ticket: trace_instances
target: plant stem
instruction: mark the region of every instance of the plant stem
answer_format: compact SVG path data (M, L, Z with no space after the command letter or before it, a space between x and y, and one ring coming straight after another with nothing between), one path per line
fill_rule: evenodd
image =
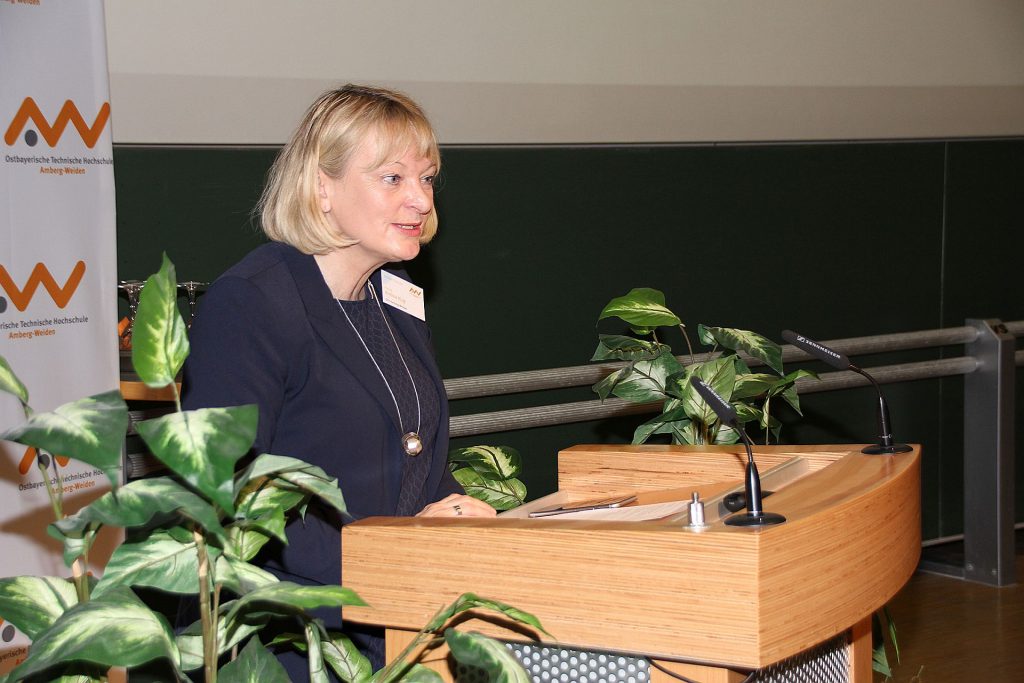
M217 669L217 632L211 609L211 603L209 585L209 560L205 540L200 531L196 529L192 531L196 544L198 559L199 592L204 654L204 670L206 683L216 683Z
M692 345L685 327L681 322L679 326L681 330L688 348L688 352L690 357L690 364L693 365L695 361Z
M38 449L36 449L36 460L37 466L41 473L51 504L54 515L56 521L63 519L62 506L62 498L58 496L51 482L47 468L43 465L39 455Z

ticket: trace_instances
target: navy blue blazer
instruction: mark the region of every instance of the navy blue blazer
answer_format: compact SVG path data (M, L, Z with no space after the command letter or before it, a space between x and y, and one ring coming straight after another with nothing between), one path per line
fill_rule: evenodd
M220 407L254 403L259 406L259 424L253 452L292 456L316 465L338 479L351 518L396 514L399 492L393 483L401 480L401 427L397 423L390 395L384 381L342 315L313 258L283 243L270 243L257 248L216 280L200 301L190 332L191 351L183 373L183 408ZM304 583L336 584L340 582L340 518L328 511L311 507L304 521L295 519L287 528L288 547L272 541L261 554L260 563L286 579ZM434 358L427 324L390 306L389 317L432 376L441 408L431 469L420 495L421 506L462 490L447 468L449 414L444 386ZM371 276L377 291L382 291L380 270Z

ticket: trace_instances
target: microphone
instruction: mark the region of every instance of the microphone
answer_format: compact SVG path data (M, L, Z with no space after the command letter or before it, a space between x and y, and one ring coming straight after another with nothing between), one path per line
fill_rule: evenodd
M754 459L751 441L739 422L735 408L721 397L708 385L697 377L691 376L691 385L716 414L722 423L736 430L740 435L744 443L748 457L745 474L745 494L748 512L735 514L725 519L725 524L736 526L764 526L777 524L787 521L783 515L762 511L762 495L759 474Z
M851 370L867 378L875 388L878 396L878 415L879 443L863 448L862 452L866 454L892 454L912 451L909 445L895 443L892 435L889 411L887 403L878 384L870 374L851 363L845 355L837 352L813 340L809 339L790 330L783 330L782 335L783 339L812 356L840 370Z

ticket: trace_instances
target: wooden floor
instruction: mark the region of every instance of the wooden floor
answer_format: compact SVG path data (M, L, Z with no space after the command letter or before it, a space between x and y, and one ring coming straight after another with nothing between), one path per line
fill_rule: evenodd
M893 681L929 683L1024 683L1024 535L1018 531L1016 573L1018 584L1009 587L992 588L952 578L918 572L889 605L897 630L901 662L894 670Z

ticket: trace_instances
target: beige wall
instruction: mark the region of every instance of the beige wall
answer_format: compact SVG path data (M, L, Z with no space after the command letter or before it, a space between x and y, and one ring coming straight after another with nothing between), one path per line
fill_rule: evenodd
M1024 135L1024 0L462 0L365 2L361 0L105 0L115 142L124 143L280 144L309 102L321 89L349 81L385 84L404 89L425 104L444 143L675 142Z

